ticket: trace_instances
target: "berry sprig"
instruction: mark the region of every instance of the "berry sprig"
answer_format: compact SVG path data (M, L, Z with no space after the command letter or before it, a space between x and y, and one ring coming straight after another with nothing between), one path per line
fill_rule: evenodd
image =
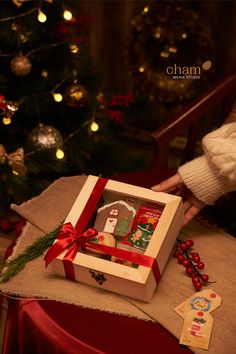
M205 266L205 265L201 260L200 256L198 252L192 252L191 250L194 245L194 241L192 240L188 240L184 241L177 239L176 248L173 255L178 261L180 265L181 263L186 269L186 271L187 275L191 277L194 287L197 291L201 290L203 285L206 285L209 281L209 276L206 274L201 274L201 270L203 270Z

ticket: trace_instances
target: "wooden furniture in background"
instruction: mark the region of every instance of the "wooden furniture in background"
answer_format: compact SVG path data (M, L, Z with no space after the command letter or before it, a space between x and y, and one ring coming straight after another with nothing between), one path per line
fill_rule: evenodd
M154 144L153 155L151 166L145 170L122 173L120 173L111 178L119 181L150 188L153 185L169 177L175 172L177 168L170 168L168 164L169 152L169 147L172 140L179 135L185 136L185 143L179 165L194 158L197 143L202 136L211 130L220 126L229 114L236 99L236 71L213 84L212 87L195 100L183 110L170 119L155 131L150 134ZM211 114L216 112L218 118L212 120L212 116L210 126L206 127L207 115Z

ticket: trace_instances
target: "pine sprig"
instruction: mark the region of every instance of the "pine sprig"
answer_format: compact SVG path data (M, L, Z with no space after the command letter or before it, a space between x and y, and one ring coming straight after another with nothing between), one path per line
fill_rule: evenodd
M61 228L62 224L62 222L56 229L45 235L40 237L31 245L26 248L20 255L15 258L8 261L1 265L0 268L4 268L7 267L7 270L0 275L0 283L6 282L11 278L20 272L25 266L28 262L39 257L40 256L52 245L56 238Z

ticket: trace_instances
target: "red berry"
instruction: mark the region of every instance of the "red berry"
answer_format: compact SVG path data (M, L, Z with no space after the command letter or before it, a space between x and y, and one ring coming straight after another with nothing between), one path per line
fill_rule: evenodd
M207 274L203 274L202 273L201 278L203 282L207 282L209 280L209 276Z
M199 282L199 277L195 274L193 275L192 276L192 282L195 284Z
M199 253L197 252L192 252L191 255L194 256L199 256Z
M192 247L193 247L194 243L194 241L192 240L186 240L185 242L187 246L188 249Z
M181 253L177 250L175 250L174 255L173 253L174 258L178 258L178 257L180 254Z
M188 266L186 269L186 273L190 275L194 274L193 273L193 270L192 266Z
M180 245L180 247L182 250L186 250L187 249L187 245L186 242L182 242Z
M206 266L205 265L203 262L198 262L197 264L197 268L201 270L202 269Z
M189 263L189 260L185 258L182 260L182 264L184 267L188 267Z
M197 291L201 290L202 286L202 284L199 280L198 282L194 283L194 286Z
M10 220L6 219L0 219L0 230L7 233L8 232L10 232L12 230L13 224Z
M182 254L179 254L177 258L179 263L182 264L182 262L183 258L184 258Z
M192 259L194 263L198 263L200 261L200 257L198 253L197 252L193 252L192 255Z

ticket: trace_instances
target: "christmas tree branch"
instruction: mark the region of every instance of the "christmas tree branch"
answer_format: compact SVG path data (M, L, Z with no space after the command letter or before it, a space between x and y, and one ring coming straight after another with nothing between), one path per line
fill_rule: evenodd
M39 237L34 243L26 248L20 255L13 259L11 259L0 266L0 268L4 268L7 267L7 270L0 275L0 283L6 282L7 281L22 270L26 264L27 263L32 260L37 258L40 256L52 245L56 238L61 228L62 222L56 229L44 236Z

